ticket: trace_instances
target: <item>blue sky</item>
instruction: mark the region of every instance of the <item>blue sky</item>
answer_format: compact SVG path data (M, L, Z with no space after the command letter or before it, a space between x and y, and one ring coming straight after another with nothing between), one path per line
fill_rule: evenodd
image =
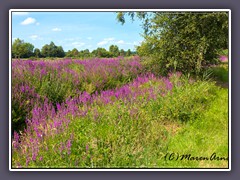
M111 44L117 45L121 49L127 50L128 49L135 50L135 46L140 44L143 39L141 35L143 32L140 21L136 20L132 22L130 18L126 17L126 23L123 25L116 20L116 13L112 12L13 12L12 17L12 40L19 38L34 45L35 48L41 49L43 45L48 44L52 41L58 46L62 46L65 51L71 50L76 47L79 50L88 49L91 51L99 47L103 47L108 50Z

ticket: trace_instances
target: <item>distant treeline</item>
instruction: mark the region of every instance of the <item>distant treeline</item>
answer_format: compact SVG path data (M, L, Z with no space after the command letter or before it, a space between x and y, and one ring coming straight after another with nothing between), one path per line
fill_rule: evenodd
M30 43L26 42L23 42L25 41L18 38L13 42L12 47L12 58L49 58L47 57L54 58L56 57L59 58L65 57L80 58L103 57L106 58L122 56L131 56L136 54L136 52L132 52L129 48L126 52L122 49L118 49L120 48L116 45L110 45L109 47L109 51L104 48L100 48L100 47L90 52L89 49L81 50L79 50L75 48L66 52L63 50L62 46L56 46L53 41L48 44L44 45L41 49L35 48L33 47L35 46Z

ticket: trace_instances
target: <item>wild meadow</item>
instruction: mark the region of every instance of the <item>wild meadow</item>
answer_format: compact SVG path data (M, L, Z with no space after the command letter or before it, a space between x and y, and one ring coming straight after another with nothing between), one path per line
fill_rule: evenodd
M228 161L223 158L228 158L228 89L217 85L215 81L222 81L222 76L218 79L219 75L225 73L217 69L222 67L211 67L212 76L206 79L189 76L176 71L170 72L165 76L160 76L153 72L148 71L138 56L133 57L103 58L80 60L65 59L61 60L12 60L12 145L12 168L19 168L203 168L228 168ZM181 155L190 154L195 160L184 159L172 161L168 156L173 153ZM210 160L196 160L197 157L215 157ZM224 74L223 80L227 80Z

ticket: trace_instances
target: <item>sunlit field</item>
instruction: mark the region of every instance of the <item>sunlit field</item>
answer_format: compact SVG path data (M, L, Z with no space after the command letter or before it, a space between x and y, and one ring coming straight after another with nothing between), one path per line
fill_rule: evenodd
M177 72L171 72L166 76L160 76L154 72L146 71L146 67L138 56L126 58L122 57L114 58L100 58L80 60L65 59L59 60L12 60L12 90L11 94L12 112L11 132L12 136L12 168L19 168L228 168L228 87L220 85L228 82L228 72L227 63L212 68L209 78L194 77ZM176 159L177 155L184 158Z

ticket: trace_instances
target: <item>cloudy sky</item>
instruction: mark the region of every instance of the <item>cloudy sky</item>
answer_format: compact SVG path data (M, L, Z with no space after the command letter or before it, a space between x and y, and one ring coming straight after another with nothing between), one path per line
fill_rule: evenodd
M58 46L62 46L65 51L71 50L76 47L79 50L88 49L91 51L99 46L108 49L111 44L117 45L121 49L127 50L128 49L135 50L135 46L139 44L143 39L141 35L143 32L140 21L136 20L132 22L129 17L126 19L126 23L123 25L116 20L116 13L112 12L12 12L12 41L17 38L33 44L37 48L41 48L43 45L48 44L52 41Z

